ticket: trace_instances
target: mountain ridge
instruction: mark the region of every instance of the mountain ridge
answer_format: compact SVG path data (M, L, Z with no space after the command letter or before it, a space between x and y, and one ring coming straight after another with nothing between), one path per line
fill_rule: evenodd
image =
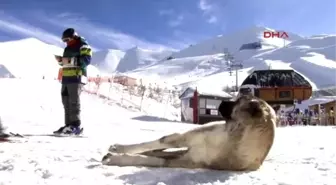
M136 47L130 49L125 51L110 49L94 52L91 68L95 77L100 70L103 74L109 74L120 72L140 78L146 78L158 81L162 81L176 85L184 84L185 85L206 85L214 81L221 86L230 85L234 85L235 81L234 69L229 66L235 63L241 63L244 67L238 71L239 75L239 84L246 78L249 73L254 70L271 68L276 69L293 69L300 73L311 81L313 88L317 89L332 84L336 84L336 35L320 34L309 37L303 37L297 34L288 32L289 38L285 39L274 38L270 39L263 38L263 32L274 30L266 27L257 26L229 34L216 36L202 41L189 47L176 51L166 50L154 51ZM30 38L17 41L12 41L0 43L0 53L8 60L2 60L1 64L16 77L27 76L22 68L15 67L14 63L19 63L19 61L30 61L31 65L24 64L28 69L39 66L44 66L45 70L39 71L39 75L46 75L50 73L57 74L58 67L52 55L63 50L61 48L49 45L34 38ZM15 47L27 51L25 56L15 55ZM234 57L234 60L227 61L228 52ZM260 48L256 47L255 43L260 45ZM246 45L245 49L241 46Z

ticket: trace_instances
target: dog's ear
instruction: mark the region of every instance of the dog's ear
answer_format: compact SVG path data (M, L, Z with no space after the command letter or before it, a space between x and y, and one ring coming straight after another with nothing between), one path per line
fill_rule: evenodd
M262 110L260 102L256 100L251 100L253 101L248 102L248 107L247 105L246 111L253 117L260 117L262 114Z
M218 110L224 119L225 120L229 120L233 119L231 117L232 111L236 103L237 102L229 101L222 101L222 102L219 107Z

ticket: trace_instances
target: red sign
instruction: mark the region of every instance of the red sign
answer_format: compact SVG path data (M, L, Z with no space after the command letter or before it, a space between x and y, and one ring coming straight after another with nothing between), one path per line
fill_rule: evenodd
M275 38L280 38L284 39L289 38L288 34L285 32L281 32L273 31L275 32L271 31L264 31L264 35L263 33L264 38L272 38L277 37Z

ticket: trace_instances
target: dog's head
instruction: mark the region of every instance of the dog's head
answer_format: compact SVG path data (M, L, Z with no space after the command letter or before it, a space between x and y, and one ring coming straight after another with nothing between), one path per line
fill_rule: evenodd
M240 97L236 100L236 101L231 114L231 117L236 120L241 119L259 119L265 116L267 116L274 113L275 116L274 110L263 100L259 98L252 95L245 95Z

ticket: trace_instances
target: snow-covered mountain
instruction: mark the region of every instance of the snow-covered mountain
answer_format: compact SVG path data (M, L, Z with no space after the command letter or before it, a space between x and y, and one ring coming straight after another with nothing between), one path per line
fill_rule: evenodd
M302 39L302 37L293 33L286 33L290 36L286 40L278 38L268 39L263 37L264 31L276 31L270 28L260 27L256 26L230 34L226 35L220 35L216 37L206 40L175 53L173 56L175 58L180 58L197 56L210 55L215 54L222 53L227 50L233 53L239 52L240 47L244 44L255 42L260 42L263 46L262 50L257 52L283 47L284 43L287 44L293 41ZM250 52L245 52L240 54L240 59L245 59L251 57L251 54L255 54Z
M125 72L133 70L151 65L156 64L160 61L172 55L173 52L170 50L150 50L137 47L134 47L130 49L125 51L111 49L94 52L92 60L92 65L96 66L100 71L105 72L111 73L116 72Z
M232 85L235 83L235 75L229 72L229 65L224 59L224 52L228 52L234 56L235 60L243 63L243 69L239 70L239 84L243 81L251 71L258 69L293 69L305 76L311 82L314 89L331 86L336 83L336 58L335 54L336 46L336 35L320 35L309 37L302 37L296 34L287 32L289 38L285 40L277 38L263 38L263 31L272 29L260 27L255 27L227 35L222 35L196 44L173 54L171 60L166 60L154 65L135 70L129 73L142 77L144 76L164 80L170 83L188 85L195 84L199 85L204 84L214 83L214 81L221 86ZM240 49L245 45L252 45L260 42L261 48Z
M12 74L11 73L3 64L0 64L0 78L11 78L16 77Z
M125 52L124 52L120 50L109 49L107 50L103 50L95 52L94 53L93 55L91 64L94 66L95 66L100 70L102 71L112 73L113 71L114 73L117 68L121 59L125 56Z
M215 82L220 86L230 86L235 84L235 74L230 72L229 63L225 59L224 52L228 52L234 56L235 60L242 63L243 67L239 72L239 84L243 81L251 71L258 69L293 69L297 71L307 78L311 82L314 89L323 88L336 85L336 35L316 35L309 37L303 37L294 33L286 32L289 36L286 40L277 38L263 38L264 31L275 31L269 28L255 26L241 31L226 35L222 35L200 42L189 47L176 52L168 50L161 50L157 51L147 50L137 47L132 48L126 51L115 50L111 50L98 51L94 53L92 63L88 72L90 76L95 76L101 72L109 73L116 72L123 72L139 78L153 79L170 84L189 86L187 85L207 85ZM60 54L63 49L46 44L36 39L29 39L0 43L0 53L3 59L0 62L14 77L49 76L56 77L58 68L52 54ZM28 71L36 68L40 69L33 72ZM18 68L14 66L23 66ZM258 43L261 48L258 48Z
M20 40L4 42L0 42L0 54L1 58L0 63L0 76L10 76L18 78L43 78L41 77L50 78L56 78L58 74L59 65L55 59L54 55L62 55L63 49L59 47L52 45L47 44L35 38L28 38ZM96 75L98 73L94 66L90 66L88 69L88 74Z
M172 54L173 52L169 50L156 50L156 51L144 49L138 47L134 47L126 51L125 56L121 59L119 64L116 70L119 72L125 72L139 68L156 64L161 60L166 58Z
M8 71L12 75L19 78L41 78L44 76L53 78L57 76L58 70L58 64L55 59L54 54L59 54L63 51L61 49L55 46L49 45L37 39L33 38L25 39L0 43L0 54L1 58L0 62Z

